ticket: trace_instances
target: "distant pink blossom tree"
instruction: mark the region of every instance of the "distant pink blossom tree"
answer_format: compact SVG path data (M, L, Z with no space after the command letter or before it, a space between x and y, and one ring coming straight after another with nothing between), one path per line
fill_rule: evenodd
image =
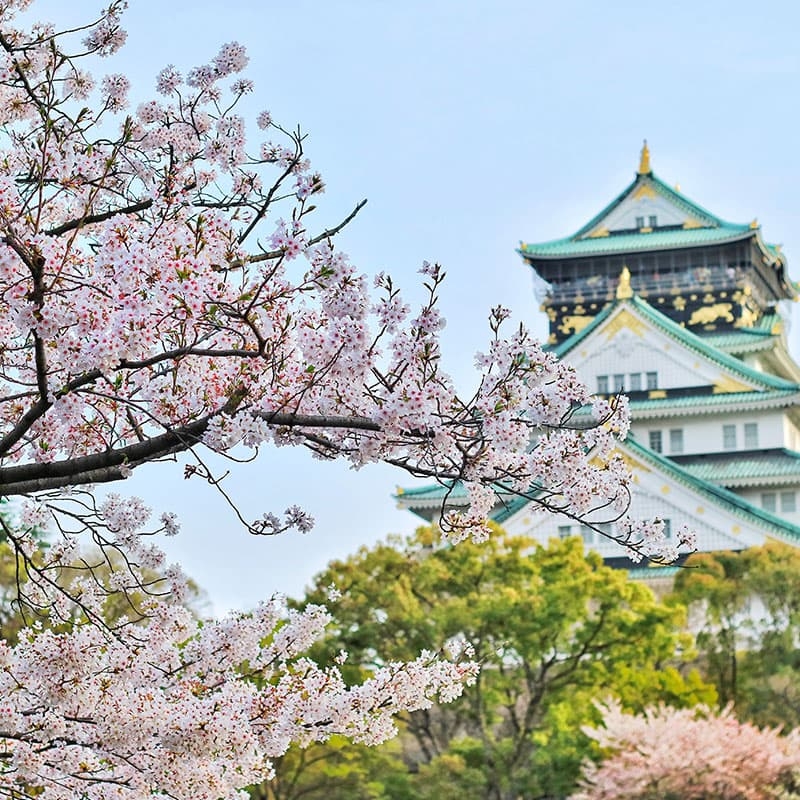
M599 764L587 763L579 790L571 800L745 800L766 800L780 796L780 783L800 767L800 731L783 737L777 729L760 729L749 723L741 723L735 718L731 706L718 713L704 707L680 710L662 706L639 715L625 714L617 703L612 702L601 707L603 719L600 727L583 729L607 754Z
M439 481L465 483L470 505L442 513L442 529L454 540L483 537L497 486L576 519L603 508L634 556L674 557L660 524L627 521L630 477L613 447L629 426L624 400L593 399L572 370L540 347L523 327L501 338L506 309L491 312L489 347L477 357L478 381L471 395L460 397L441 365L437 297L444 275L439 266L422 266L428 301L413 313L388 275L378 275L372 288L332 240L358 211L330 229L313 232L308 219L325 184L306 159L303 134L283 128L264 111L255 120L262 142L247 145L248 124L236 109L253 84L239 76L248 59L240 44L226 44L210 62L182 74L172 65L158 73L157 97L130 108L128 79L119 73L94 79L97 57L112 55L125 41L118 0L94 22L60 32L45 23L18 29L15 19L28 0L0 0L0 497L13 500L0 526L19 556L18 603L35 620L17 646L0 643L0 791L14 797L29 788L45 800L76 798L227 798L269 775L269 759L289 747L343 732L358 741L377 742L393 734L392 713L452 699L475 674L475 664L425 653L412 663L387 665L359 687L345 687L336 665L316 665L305 654L330 617L321 606L290 614L280 600L200 627L179 604L187 586L179 567L168 567L145 533L176 533L178 523L168 511L154 525L141 499L94 495L92 485L122 480L143 465L184 453L192 458L185 474L226 491L202 459L202 447L224 456L239 446L303 445L322 458L344 458L357 467L379 460ZM256 535L312 527L301 508L242 522ZM130 614L109 624L103 614L109 596L128 596ZM107 570L81 554L82 541L107 554ZM573 411L590 405L592 424L574 424ZM144 577L156 568L165 575L157 584ZM46 549L34 533L50 530Z

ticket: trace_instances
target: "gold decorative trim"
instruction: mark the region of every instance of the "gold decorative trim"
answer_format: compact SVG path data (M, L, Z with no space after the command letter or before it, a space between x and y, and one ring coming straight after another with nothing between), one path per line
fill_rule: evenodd
M561 323L558 327L559 331L565 334L574 333L578 333L590 324L593 319L592 316L576 314L574 315L564 315L561 319Z
M628 329L637 336L641 338L645 335L646 329L645 324L626 309L622 309L604 328L608 342L620 331L624 329Z
M638 170L638 175L646 175L652 172L652 169L650 163L650 152L647 144L647 140L645 138L640 155L640 162Z
M616 291L616 295L617 299L628 299L633 297L633 291L631 285L631 275L627 266L623 266Z
M634 192L631 196L632 199L653 198L656 196L656 192L649 183L642 183Z
M747 392L752 391L752 387L737 380L730 376L722 375L714 382L712 392L713 394L732 393Z
M752 328L759 317L759 314L758 310L750 308L746 303L742 303L741 305L739 318L734 323L734 327L739 328Z
M708 324L720 319L729 322L733 322L732 303L718 303L711 305L702 307L695 310L688 321L688 325Z

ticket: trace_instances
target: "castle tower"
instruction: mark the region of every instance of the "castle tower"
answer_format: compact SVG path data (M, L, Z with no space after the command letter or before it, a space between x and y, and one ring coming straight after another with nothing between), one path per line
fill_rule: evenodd
M738 550L777 539L800 547L800 370L787 348L788 301L798 298L779 247L764 242L759 224L729 224L681 195L653 174L646 142L635 178L625 190L573 236L538 244L522 244L517 252L533 270L541 307L550 318L550 349L573 366L590 388L598 395L628 394L632 419L631 434L618 448L634 475L631 515L665 520L668 530L686 524L697 531L699 551ZM587 546L600 552L608 562L631 567L618 546L587 526L550 514L537 514L536 497L501 496L491 516L510 531L544 542L555 536L582 535ZM398 503L426 519L437 520L444 499L452 506L466 501L461 487L433 485L398 492Z
M634 182L572 236L537 244L521 243L518 252L537 275L542 307L550 319L550 343L558 344L587 325L609 301L615 298L620 276L626 268L632 290L671 319L700 335L751 329L774 324L781 301L796 299L797 290L787 276L786 261L779 247L766 243L757 220L743 224L731 224L710 213L658 178L651 169L649 149L645 141Z

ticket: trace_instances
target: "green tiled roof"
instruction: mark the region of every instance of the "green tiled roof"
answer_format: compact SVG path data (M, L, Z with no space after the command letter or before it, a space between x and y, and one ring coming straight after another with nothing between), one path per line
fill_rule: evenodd
M678 458L682 468L697 478L722 485L747 485L751 478L753 484L763 483L765 479L779 481L786 479L795 482L800 478L800 453L781 448L775 450L746 453L728 453Z
M395 494L395 499L413 511L415 506L419 508L429 508L437 506L446 501L455 505L465 505L467 498L467 493L462 483L446 481L420 487L406 488L398 488ZM497 504L490 518L497 522L501 522L506 519L528 501L513 494L497 491Z
M779 334L774 334L769 331L759 330L746 331L739 330L715 334L704 334L702 338L712 347L724 350L728 352L748 352L758 349L765 349L773 346L773 339Z
M715 348L702 337L681 326L651 306L643 299L635 295L625 300L616 300L607 306L581 331L571 336L551 350L560 358L584 341L608 319L620 303L628 303L654 326L689 349L719 365L724 367L740 377L756 384L773 389L799 391L800 386L788 380L754 369L735 357Z
M664 566L655 563L651 567L639 567L628 569L628 575L631 580L643 580L659 578L667 578L674 577L682 567L674 566L672 567Z
M725 227L665 230L654 230L648 233L635 232L615 234L600 237L577 239L574 236L537 244L523 244L518 251L524 258L541 259L615 254L622 253L672 249L711 244L720 244L750 237L755 233L748 225L726 225Z
M446 482L445 484L435 483L420 487L406 488L402 488L398 487L395 497L403 501L407 498L414 498L416 502L431 501L439 501L444 499L449 495L450 499L456 500L457 499L465 500L467 496L465 489L461 483Z
M694 474L690 465L679 464L674 460L653 451L637 441L633 435L629 435L620 448L631 450L633 455L652 464L663 473L709 499L716 504L729 508L737 515L794 543L800 544L800 527L793 524L750 503L740 496L712 482L709 478ZM402 490L395 496L403 502L408 496L415 499L405 503L413 512L415 500L422 506L430 507L431 501L444 499L449 488L438 484L417 489ZM502 505L492 513L491 518L501 524L528 504L529 498L515 496L507 498L498 498ZM781 463L788 465L794 457L800 461L800 456L785 450ZM454 492L460 491L459 499L465 499L465 494L462 487L456 486ZM451 494L452 499L456 499L456 494Z
M635 419L637 413L662 410L666 411L699 409L700 413L710 413L720 406L728 406L740 404L759 406L786 406L793 405L795 400L800 396L800 385L790 388L774 390L742 392L728 392L704 395L683 396L652 399L628 400Z
M639 172L631 183L613 200L593 218L574 234L573 238L580 238L585 236L589 233L609 214L617 207L641 184L645 184L650 188L689 215L695 218L699 223L709 227L725 226L729 224L669 186L652 172L643 173Z

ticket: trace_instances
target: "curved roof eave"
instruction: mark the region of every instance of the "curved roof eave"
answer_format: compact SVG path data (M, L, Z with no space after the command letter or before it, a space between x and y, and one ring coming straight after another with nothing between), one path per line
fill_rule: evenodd
M632 252L644 253L668 250L688 249L709 244L727 244L753 237L755 231L748 226L734 226L722 228L707 228L683 229L677 231L642 233L574 240L570 237L536 244L528 244L516 249L517 253L532 266L534 261L552 261L567 258L587 258L601 256L611 256L628 254ZM683 238L670 241L662 233L681 234ZM635 236L637 240L635 247L631 247L630 240ZM552 252L540 249L535 248L552 248Z
M781 408L794 407L800 404L800 386L795 390L779 390L760 392L735 393L735 398L729 392L696 397L635 400L629 400L631 410L635 415L636 420L672 417L678 411L684 417L705 416L722 413L758 411L771 408Z

